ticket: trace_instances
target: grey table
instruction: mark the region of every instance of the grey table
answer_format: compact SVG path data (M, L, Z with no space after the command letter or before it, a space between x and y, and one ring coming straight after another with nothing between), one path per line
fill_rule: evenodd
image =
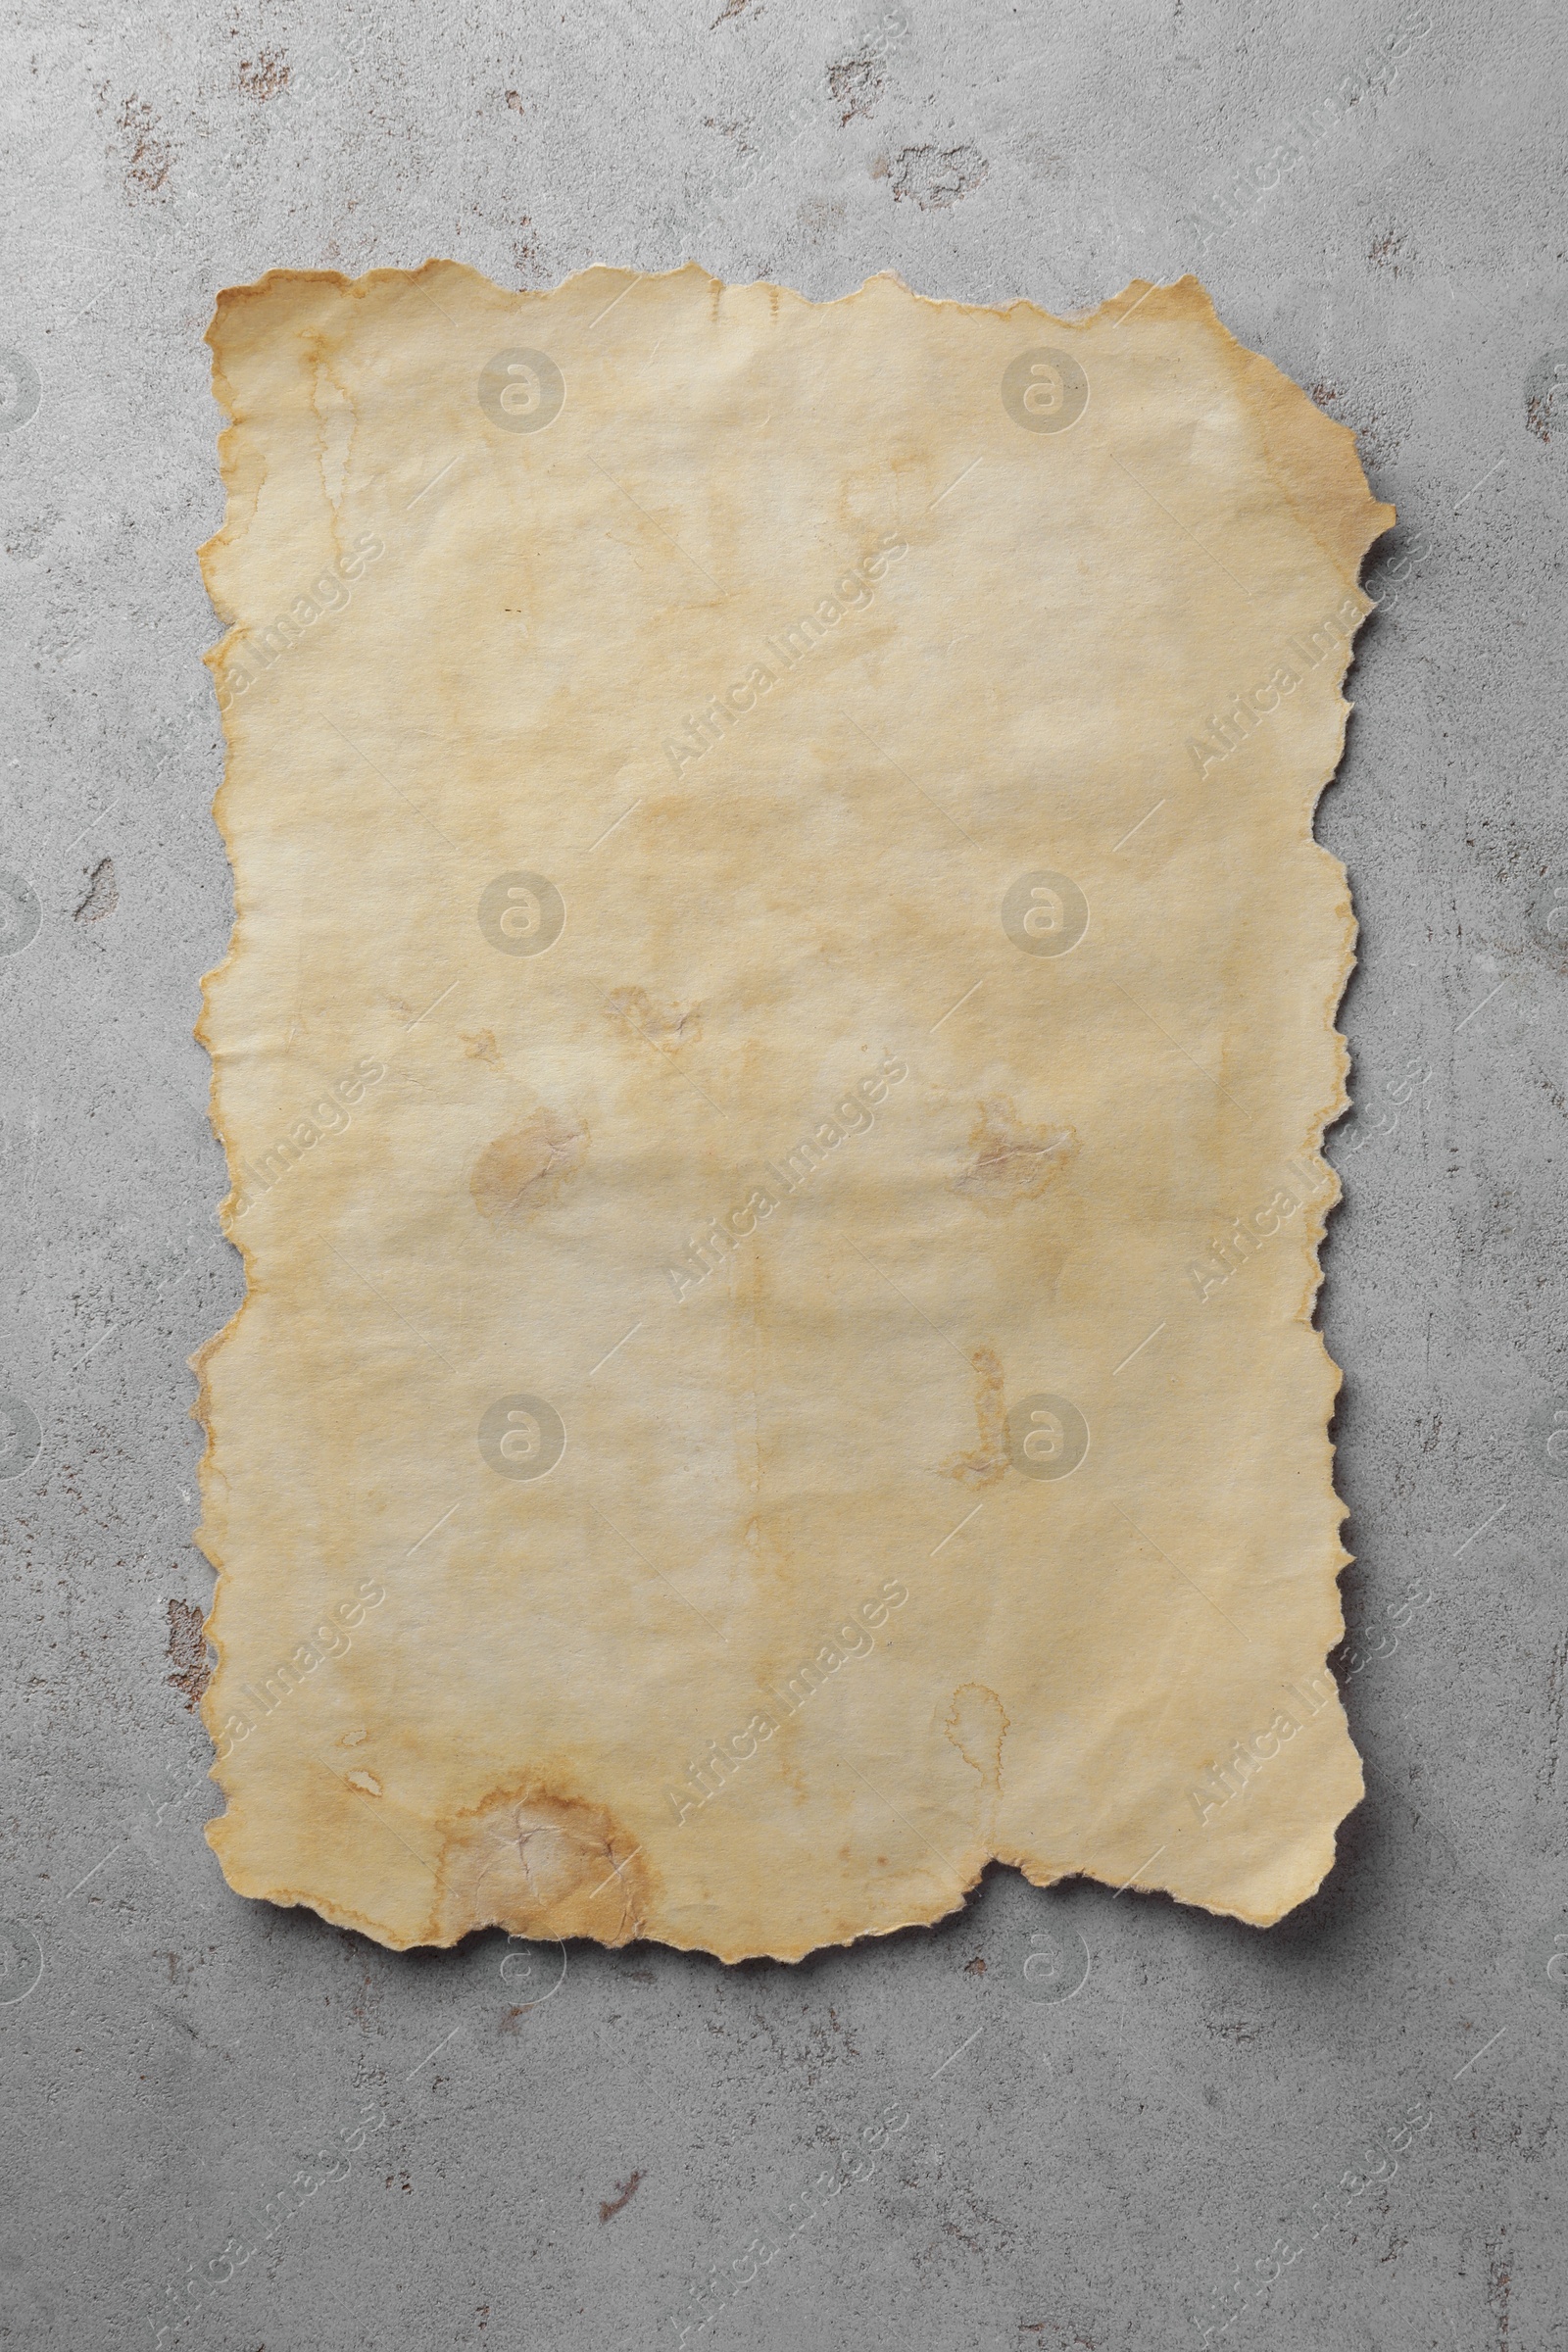
M1233 0L863 10L752 0L259 6L61 10L24 0L8 23L4 479L3 1134L8 1310L0 1367L9 1832L1 1891L5 2340L55 2347L665 2346L1112 2349L1221 2342L1284 2352L1568 2346L1558 2084L1568 2011L1563 1544L1568 1470L1561 1173L1568 867L1563 860L1561 534L1568 428L1562 139L1568 29L1552 8L1248 8ZM192 1020L230 923L229 875L209 811L222 752L201 650L218 634L194 554L221 518L204 333L216 288L278 265L361 270L434 253L538 287L591 261L775 278L826 299L890 267L923 292L1084 309L1138 275L1201 272L1229 324L1355 429L1374 489L1401 517L1371 560L1348 756L1318 829L1349 867L1364 934L1346 1012L1359 1108L1330 1145L1348 1188L1331 1229L1321 1321L1347 1381L1337 1434L1353 1548L1342 1678L1370 1787L1321 1894L1268 1935L1093 1886L1039 1892L1003 1870L946 1926L789 1967L474 1939L454 1954L406 1956L229 1893L202 1838L211 1749L194 1713L211 1573L195 1550L191 1353L236 1307L241 1270L215 1224L223 1179Z

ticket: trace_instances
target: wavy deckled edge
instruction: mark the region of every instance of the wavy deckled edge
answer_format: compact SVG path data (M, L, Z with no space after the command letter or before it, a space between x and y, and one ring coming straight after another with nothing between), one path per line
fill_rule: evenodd
M1354 554L1350 578L1359 593L1366 555L1396 521L1396 509L1373 498L1351 428L1324 415L1301 386L1229 330L1196 273L1165 282L1138 278L1082 312L1064 318L1021 296L990 305L923 294L895 271L876 272L843 294L818 300L771 280L727 281L692 259L664 271L638 271L596 263L569 273L552 288L507 289L466 264L431 257L416 269L387 267L351 277L338 270L269 270L253 282L220 288L205 340L213 353L213 393L230 422L219 434L219 463L225 493L224 522L197 551L203 582L225 632L201 658L216 679L240 629L215 579L215 558L241 536L235 489L238 448L244 425L223 373L217 340L227 305L286 283L330 285L357 298L390 280L411 284L454 272L515 304L549 300L594 276L652 282L693 274L727 292L760 289L811 310L847 306L891 286L927 309L1008 318L1020 313L1047 327L1083 331L1115 309L1123 319L1152 301L1151 316L1200 306L1221 337L1287 394L1298 417L1310 413L1313 432L1344 435L1342 451L1365 494L1364 535ZM1315 839L1316 809L1342 767L1352 704L1344 696L1360 629L1377 606L1370 603L1348 631L1335 683L1341 714L1338 742L1307 808L1308 836L1338 879L1344 905L1342 959L1323 1005L1323 1026L1339 1045L1339 1066L1334 1090L1307 1117L1301 1152L1329 1182L1303 1229L1307 1261L1295 1320L1312 1331L1334 1378L1323 1428L1339 1528L1349 1514L1334 1480L1335 1456L1329 1434L1345 1380L1314 1318L1325 1276L1320 1256L1330 1217L1344 1199L1343 1182L1321 1150L1325 1134L1349 1106L1350 1051L1337 1019L1357 961L1358 926L1347 865ZM236 960L243 894L234 835L223 815L237 756L224 717L225 766L211 806L234 885L234 919L225 955L201 979L202 1006L192 1032L212 1062L208 1117L230 1173L230 1187L217 1211L225 1236L241 1254L245 1294L230 1319L186 1359L198 1386L190 1412L206 1441L196 1468L204 1514L192 1537L215 1571L215 1593L204 1631L218 1658L213 1681L226 1662L223 1645L212 1628L227 1568L205 1517L210 1483L222 1474L216 1464L209 1364L236 1333L258 1290L251 1249L228 1214L236 1196L221 1102L221 1068L211 1030L215 990ZM709 1952L728 1966L759 1957L795 1965L810 1954L936 1925L961 1911L993 1863L1013 1867L1042 1889L1079 1877L1108 1886L1112 1880L1087 1862L1037 1875L1024 1855L1000 1855L982 1838L978 1858L958 1876L953 1899L873 1929L817 1937L795 1950L719 1949L712 1943L659 1929L653 1938L674 1950ZM388 1949L448 1948L482 1927L464 1926L445 1938L426 1933L402 1937L325 1895L262 1885L219 1852L226 1881L239 1893L285 1908L308 1908L333 1926L363 1933ZM1328 1830L1328 1853L1318 1877L1268 1913L1207 1903L1155 1881L1130 1880L1117 1892L1163 1893L1184 1905L1258 1927L1273 1926L1317 1892L1338 1859L1339 1832L1365 1795L1364 1776L1337 1686L1338 1716L1357 1766L1357 1793ZM1322 1671L1346 1631L1338 1585L1354 1556L1342 1544L1334 1578L1338 1631L1323 1652ZM221 1760L216 1759L208 1777L231 1796ZM200 1716L217 1746L209 1695L204 1692ZM207 1823L207 1837L223 1820L227 1811Z

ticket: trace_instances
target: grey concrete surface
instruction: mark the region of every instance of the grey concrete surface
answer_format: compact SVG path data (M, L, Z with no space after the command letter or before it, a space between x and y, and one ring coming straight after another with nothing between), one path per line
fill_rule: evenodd
M1215 2341L1271 2352L1546 2352L1568 2345L1560 2083L1568 2018L1564 1546L1568 1463L1562 1161L1568 895L1562 778L1562 523L1568 446L1563 140L1568 26L1547 5L1281 9L1221 0L783 6L776 0L585 0L46 7L27 0L6 22L7 275L0 322L6 710L0 917L7 1316L0 1366L8 1833L0 1887L4 2341L57 2347L656 2347L1111 2352ZM211 1749L191 1709L212 1575L195 1550L191 1351L232 1313L241 1278L215 1216L224 1184L192 1020L230 923L230 879L210 813L221 740L201 652L218 634L194 554L221 517L204 334L216 289L277 265L362 270L435 254L536 287L592 261L776 278L827 298L889 267L924 292L1083 309L1137 275L1200 270L1229 324L1356 430L1374 489L1401 517L1372 557L1348 758L1318 829L1350 869L1364 939L1346 1011L1359 1108L1332 1141L1348 1195L1332 1225L1321 1321L1347 1380L1337 1436L1353 1550L1341 1674L1370 1788L1323 1891L1270 1934L1088 1886L1039 1892L1002 1871L946 1926L787 1967L474 1939L454 1954L406 1956L229 1893L202 1838ZM893 2118L866 2177L779 2215Z

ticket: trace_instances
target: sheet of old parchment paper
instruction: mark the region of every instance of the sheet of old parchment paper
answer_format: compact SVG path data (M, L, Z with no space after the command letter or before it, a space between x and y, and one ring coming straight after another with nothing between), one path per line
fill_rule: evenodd
M888 276L822 306L776 287L594 269L540 296L436 263L415 272L279 273L222 295L212 334L229 509L204 571L228 632L211 657L230 749L217 810L235 868L236 929L203 1015L248 1299L200 1359L218 1670L204 1705L228 1808L209 1833L233 1886L409 1946L482 1927L786 1957L951 1912L996 1855L1042 1884L1079 1873L1268 1924L1318 1886L1362 1781L1325 1658L1342 1632L1329 1421L1339 1376L1310 1321L1333 1180L1318 1146L1346 1098L1336 1014L1355 931L1343 868L1312 840L1313 805L1341 757L1361 556L1394 516L1371 499L1348 433L1221 326L1200 285L1134 286L1085 320L922 300Z

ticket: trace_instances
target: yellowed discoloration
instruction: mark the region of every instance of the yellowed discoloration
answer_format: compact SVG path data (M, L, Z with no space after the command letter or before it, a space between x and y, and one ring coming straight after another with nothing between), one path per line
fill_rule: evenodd
M702 1040L702 1022L700 1006L656 1006L642 987L631 986L614 989L606 999L606 1014L660 1051L671 1051Z
M968 1683L956 1691L947 1719L948 1736L993 1794L1002 1794L1002 1750L1009 1720L998 1694L982 1686Z
M552 1795L529 1783L489 1796L473 1814L454 1821L441 1858L432 1940L445 1943L478 1926L499 1926L526 1937L586 1936L619 1945L638 1935L648 1902L649 1870L631 1838L617 1830L603 1809Z
M980 1115L968 1138L969 1156L953 1181L953 1189L991 1215L1005 1214L1021 1201L1038 1200L1078 1152L1078 1137L1070 1127L1046 1123L1033 1126L1020 1120L1011 1097L992 1097L979 1105Z
M1342 753L1361 555L1393 514L1370 500L1349 434L1224 330L1198 283L1129 290L1083 320L923 301L888 277L823 306L780 288L596 270L534 296L433 263L416 272L273 275L222 295L212 336L229 511L203 567L227 634L212 655L230 749L217 810L235 865L235 936L202 1015L249 1286L243 1312L200 1355L205 1548L220 1570L206 1717L228 1808L209 1830L231 1885L405 1945L453 1942L477 1926L788 1958L950 1912L998 1854L1041 1884L1081 1872L1266 1924L1317 1886L1362 1782L1323 1663L1342 1631L1329 1421L1339 1379L1311 1320L1332 1180L1318 1146L1346 1098L1336 1012L1355 935L1344 871L1312 839L1312 810ZM1200 1800L1208 1765L1263 1734L1270 1757L1223 1806Z
M587 1156L589 1138L584 1124L569 1111L545 1108L535 1112L486 1148L474 1165L469 1188L475 1206L485 1218L505 1223L521 1222L554 1202Z
M968 1683L956 1691L944 1725L948 1737L979 1780L977 1829L987 1844L994 1845L1003 1793L1003 1748L1010 1721L998 1694L981 1684Z
M1002 1360L993 1347L981 1347L969 1351L975 1377L974 1408L979 1440L973 1447L949 1459L942 1466L942 1474L971 1488L984 1488L1006 1476L1008 1466L1005 1424L1004 1376Z

